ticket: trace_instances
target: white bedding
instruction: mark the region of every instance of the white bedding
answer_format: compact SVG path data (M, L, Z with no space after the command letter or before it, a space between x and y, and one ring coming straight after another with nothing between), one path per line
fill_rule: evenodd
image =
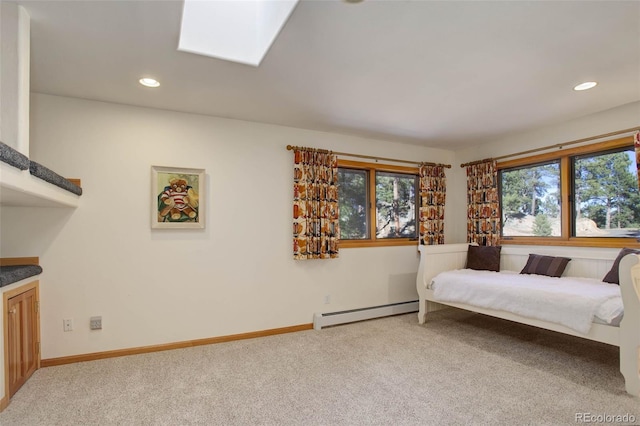
M461 269L441 273L433 278L430 288L434 290L435 301L464 303L475 306L514 313L522 316L546 321L563 325L584 334L588 333L593 321L607 324L613 324L623 316L623 305L619 286L602 282L597 279L569 277L556 278L538 275L528 275L510 271L495 272Z

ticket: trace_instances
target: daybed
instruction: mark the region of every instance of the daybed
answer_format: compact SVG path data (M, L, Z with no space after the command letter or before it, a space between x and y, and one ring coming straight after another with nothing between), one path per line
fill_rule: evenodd
M418 318L420 325L425 323L427 313L450 306L542 328L613 345L620 347L620 370L625 379L626 391L635 396L640 396L640 255L630 254L620 260L619 277L624 313L619 326L593 322L586 333L567 326L556 323L524 316L506 311L476 306L472 303L443 302L435 296L431 285L434 278L442 272L465 269L469 244L446 244L419 247L421 255L417 279L417 288L419 296L419 309ZM603 278L610 269L619 250L569 247L530 246L503 246L500 256L500 271L522 271L531 253L553 256L565 256L571 259L564 272L563 277ZM519 275L512 272L513 279L516 283ZM564 278L554 278L560 281Z

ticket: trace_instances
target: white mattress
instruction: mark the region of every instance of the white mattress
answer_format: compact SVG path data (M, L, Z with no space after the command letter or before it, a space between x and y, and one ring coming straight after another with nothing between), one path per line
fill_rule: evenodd
M623 304L619 286L588 278L565 277L559 278L536 275L519 274L513 271L492 272L467 269L442 272L434 278L429 286L434 292L434 300L444 302L457 302L490 309L506 311L527 317L564 325L584 334L588 333L593 322L614 326L618 326L623 315Z

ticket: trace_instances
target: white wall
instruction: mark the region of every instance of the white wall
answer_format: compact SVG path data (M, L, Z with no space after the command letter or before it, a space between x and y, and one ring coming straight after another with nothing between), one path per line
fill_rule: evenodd
M25 9L15 3L7 2L0 2L0 50L1 54L0 69L0 114L0 141L28 156L29 150L29 133L30 51L30 18Z
M314 312L342 310L417 299L415 280L418 263L416 246L340 250L339 260L292 261L291 201L292 197L292 154L284 148L289 144L405 159L452 163L453 152L284 127L37 94L32 97L30 157L65 176L81 178L84 192L78 209L2 207L2 257L39 255L44 271L41 281L42 358L49 358L211 337L310 323ZM206 230L151 230L150 225L150 165L206 168L208 184ZM103 316L103 331L89 331L89 316ZM75 331L62 332L62 319L73 318ZM322 303L325 295L331 295L330 305Z
M492 142L457 151L454 165L451 175L451 179L456 181L457 188L461 187L466 188L466 182L465 169L460 168L459 165L466 162L516 153L526 150L548 146L640 126L640 102L634 102L626 105L566 122L518 134L514 134ZM448 193L447 200L447 208L452 214L451 220L453 224L466 224L466 193L464 189ZM451 226L453 234L447 242L466 242L466 229L463 225ZM617 138L621 136L615 136L607 139Z
M454 153L448 151L284 127L37 94L32 97L30 157L68 177L81 177L85 192L77 209L1 207L2 240L0 250L1 257L40 256L44 272L41 281L42 358L49 358L203 338L310 323L314 312L334 311L416 299L415 277L419 260L414 246L341 250L339 259L327 261L292 261L291 252L292 155L284 146L292 144L389 157L449 163L446 226L446 242L466 241L466 210L465 177L459 163L604 133L638 125L640 102L578 120L526 133ZM203 230L150 230L150 165L205 168L209 185L207 227ZM103 331L89 331L89 316L103 315ZM75 331L62 332L62 318L73 318ZM331 295L331 305L323 304L324 295Z

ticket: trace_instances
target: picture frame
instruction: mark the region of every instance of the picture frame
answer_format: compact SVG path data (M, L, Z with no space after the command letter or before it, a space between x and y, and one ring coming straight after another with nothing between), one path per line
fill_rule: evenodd
M162 229L178 229L193 228L200 229L205 227L206 208L205 201L205 170L203 169L151 166L151 228Z

